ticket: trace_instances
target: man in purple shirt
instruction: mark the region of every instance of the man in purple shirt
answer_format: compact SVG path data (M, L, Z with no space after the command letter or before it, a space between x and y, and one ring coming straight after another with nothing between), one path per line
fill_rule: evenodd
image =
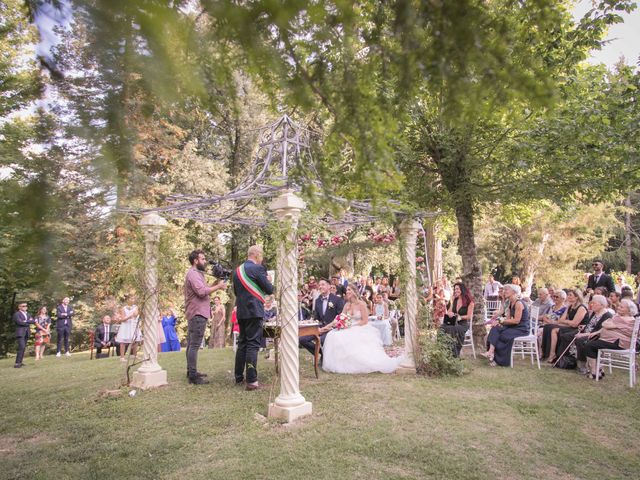
M204 374L197 372L197 355L204 336L205 329L211 310L209 297L211 293L226 288L226 282L219 282L214 285L208 285L205 280L204 274L206 263L205 253L199 249L191 252L188 257L191 267L187 272L184 285L185 305L185 315L188 321L187 346L186 350L187 366L187 376L190 384L200 385L209 383Z

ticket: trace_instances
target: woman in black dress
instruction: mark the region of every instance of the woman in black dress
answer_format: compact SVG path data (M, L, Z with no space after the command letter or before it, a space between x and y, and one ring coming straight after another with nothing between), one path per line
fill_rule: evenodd
M520 285L508 284L504 286L503 293L506 301L508 301L508 307L506 311L506 318L498 320L490 330L487 340L488 348L487 352L483 354L489 361L491 367L498 365L508 367L511 363L511 352L515 338L529 334L529 309L525 303L521 298L521 290Z
M567 298L568 308L556 324L546 324L543 329L542 346L542 359L548 358L548 363L554 363L558 354L562 352L557 352L558 334L577 333L579 325L588 319L587 312L587 307L585 306L581 291L578 289L572 289L567 292Z
M453 299L450 303L445 316L444 323L441 327L442 330L456 340L454 351L455 357L459 356L460 351L464 342L465 335L468 330L473 317L474 305L474 300L466 286L462 282L454 284L453 295Z

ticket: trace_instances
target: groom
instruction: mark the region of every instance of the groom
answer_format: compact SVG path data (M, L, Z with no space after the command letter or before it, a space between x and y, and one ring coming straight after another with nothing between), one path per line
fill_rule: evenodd
M321 279L318 284L320 294L315 301L313 311L313 317L321 324L319 329L321 345L323 345L327 334L333 327L327 326L334 320L336 316L342 312L344 305L344 300L336 295L330 293L330 283L325 279ZM315 352L315 336L301 336L299 340L300 345L309 351L313 355Z

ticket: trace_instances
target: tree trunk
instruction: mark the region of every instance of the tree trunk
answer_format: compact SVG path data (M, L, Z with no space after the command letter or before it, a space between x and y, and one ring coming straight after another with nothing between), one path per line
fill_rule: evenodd
M486 346L486 331L482 326L484 322L483 313L484 303L481 270L477 255L474 226L474 220L473 207L468 199L462 199L456 206L455 212L458 226L458 251L462 259L463 271L462 278L464 282L470 289L475 302L473 327L474 335L475 344L482 347Z
M426 254L428 258L428 263L427 267L431 275L431 280L434 284L436 280L442 277L443 272L442 255L442 243L441 239L437 237L437 224L435 220L431 219L426 222L425 226L427 250Z
M624 241L626 253L626 262L625 269L628 274L632 274L632 237L631 214L632 210L631 193L629 193L625 200L624 204L626 208L625 211L625 239Z

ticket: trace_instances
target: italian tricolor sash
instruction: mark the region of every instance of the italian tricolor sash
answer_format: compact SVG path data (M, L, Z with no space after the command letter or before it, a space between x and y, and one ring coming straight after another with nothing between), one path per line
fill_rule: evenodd
M263 303L265 303L264 295L259 286L247 275L243 264L237 268L237 276L240 281L244 287L248 292L259 300Z

